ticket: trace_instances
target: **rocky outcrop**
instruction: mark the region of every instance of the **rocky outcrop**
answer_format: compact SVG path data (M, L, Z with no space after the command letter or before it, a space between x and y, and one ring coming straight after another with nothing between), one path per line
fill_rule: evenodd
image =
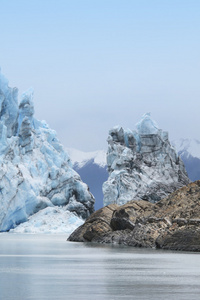
M90 192L86 184L82 182L80 176L72 169L70 159L58 139L55 131L49 128L45 121L39 121L34 118L33 93L32 88L23 94L20 104L18 106L17 88L12 89L8 85L8 80L0 73L0 231L7 231L21 223L27 221L30 216L47 207L59 206L65 210L69 210L85 220L94 210L94 198Z
M118 205L114 204L109 205L109 206L102 208L98 210L89 217L86 221L83 226L81 226L76 230L73 232L69 239L69 240L74 241L82 242L89 241L100 241L99 236L103 236L111 231L110 222L111 219L114 211L118 208Z
M168 133L161 130L155 122L151 119L150 114L146 114L136 126L137 131L125 130L120 127L116 127L110 130L108 140L107 165L108 165L109 179L103 184L104 202L104 206L113 203L122 205L131 200L147 200L154 203L164 198L174 191L190 182L181 159L177 155L175 149L171 146L168 137Z
M114 204L109 205L98 211L92 214L90 218L69 237L69 241L86 241L104 243L113 243L139 247L146 247L166 249L177 250L196 251L200 251L200 181L197 181L176 191L166 198L154 204L147 201L141 200L131 201L121 206Z

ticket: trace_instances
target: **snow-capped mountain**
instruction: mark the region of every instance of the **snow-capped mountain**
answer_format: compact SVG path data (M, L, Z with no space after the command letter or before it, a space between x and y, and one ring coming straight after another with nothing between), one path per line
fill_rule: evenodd
M200 141L196 139L185 139L181 139L173 140L172 143L176 150L178 154L181 158L184 163L187 172L189 177L191 181L199 180L200 178Z
M95 164L102 168L106 167L106 151L102 150L95 151L91 152L85 152L72 148L68 148L66 149L70 157L72 164L78 168L78 169L82 168L91 161Z
M88 189L87 185L81 181L80 176L72 168L70 160L68 155L59 141L54 130L50 129L44 121L39 121L34 118L33 93L31 89L22 95L21 103L18 106L18 89L8 87L8 80L0 73L0 231L7 231L28 220L30 216L38 212L43 209L46 209L46 215L50 215L51 210L47 209L49 207L58 207L74 213L71 218L68 213L68 226L71 226L72 220L76 223L78 217L85 219L94 211L94 198ZM64 213L59 216L66 218ZM51 211L55 213L56 209Z
M191 156L200 159L200 141L196 139L188 139L180 138L182 139L173 140L172 143L175 148L177 151L177 152L181 154L184 153L185 156L188 155L188 157Z
M105 181L107 181L108 177L106 155L106 150L100 150L92 152L84 152L76 149L68 148L67 147L67 151L71 159L74 168L79 174L84 182L87 183L91 191L95 197L95 209L103 208L103 197L102 186ZM185 166L188 176L191 181L200 180L200 141L193 139L179 139L177 140L173 140L171 143L174 147L177 153L181 158Z
M96 210L102 207L103 207L103 197L102 186L104 182L108 179L107 165L106 160L106 151L102 150L91 152L85 152L70 148L67 148L67 151L70 157L74 169L81 177L84 182L89 186L90 190L94 196L95 198L95 208Z
M109 178L103 185L104 201L104 205L115 203L121 205L131 200L141 199L156 202L165 197L177 189L191 182L188 177L183 163L170 143L168 139L168 133L161 130L156 123L151 119L150 114L145 114L142 118L140 122L136 124L136 130L124 129L118 126L109 131L108 142L107 162L108 166Z

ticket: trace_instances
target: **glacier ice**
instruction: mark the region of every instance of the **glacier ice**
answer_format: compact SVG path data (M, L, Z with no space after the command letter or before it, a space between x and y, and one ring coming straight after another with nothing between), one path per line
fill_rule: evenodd
M28 221L22 223L13 229L10 230L10 233L15 233L44 234L55 234L53 233L59 234L64 233L66 236L66 238L78 227L84 223L84 220L68 210L64 207L53 206L55 207L47 207L34 214L28 218Z
M27 220L30 216L47 207L62 206L84 219L88 217L94 210L94 196L90 193L86 184L82 182L80 177L72 168L69 156L65 151L58 139L55 131L49 128L45 121L39 121L34 118L33 91L34 90L30 89L22 95L21 101L18 106L18 89L8 87L8 80L2 75L0 70L0 231L6 231Z
M109 176L108 180L103 185L104 201L104 205L115 203L121 205L131 200L140 199L156 202L182 186L188 184L190 181L185 170L184 164L177 155L175 150L170 144L168 137L168 133L160 129L149 113L143 116L140 122L136 124L136 130L124 129L118 125L109 131L108 142L107 161Z
M150 113L147 113L143 115L142 118L136 125L137 130L139 135L156 134L158 133L159 129L158 125L157 124L151 117Z

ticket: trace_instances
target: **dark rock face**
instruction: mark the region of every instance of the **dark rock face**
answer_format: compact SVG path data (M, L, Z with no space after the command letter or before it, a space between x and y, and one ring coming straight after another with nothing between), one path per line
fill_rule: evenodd
M104 243L115 243L138 247L146 247L175 250L196 251L200 251L200 181L197 181L176 191L166 198L160 201L155 204L142 200L131 201L122 206L111 204L99 210L91 215L89 219L72 234L69 238L70 241L88 241Z
M105 207L98 210L89 217L83 225L78 228L70 235L69 240L72 241L82 242L89 241L95 241L99 240L99 236L103 235L111 231L110 223L113 213L118 206L119 205L113 204L110 205L106 207Z

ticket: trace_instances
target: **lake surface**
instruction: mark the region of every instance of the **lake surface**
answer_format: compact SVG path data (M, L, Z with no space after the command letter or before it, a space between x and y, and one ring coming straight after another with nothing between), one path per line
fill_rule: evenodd
M66 235L30 235L10 234L4 233L0 235L0 300L6 300L13 299L17 300L40 299L56 300L65 299L92 299L96 300L100 299L104 300L121 299L161 299L163 300L168 299L175 300L184 299L200 299L200 254L196 253L171 252L165 251L127 247L100 245L66 242Z

